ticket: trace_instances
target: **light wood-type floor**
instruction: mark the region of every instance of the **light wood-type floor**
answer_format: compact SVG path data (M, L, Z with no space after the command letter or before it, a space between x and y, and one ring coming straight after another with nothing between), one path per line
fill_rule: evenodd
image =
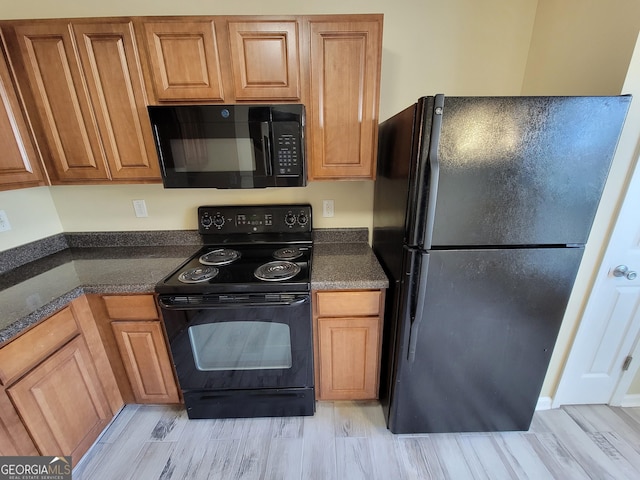
M459 434L393 435L385 427L381 406L372 402L320 402L314 417L269 418L225 420L188 420L184 409L164 406L126 406L73 472L73 480L129 479L154 480L319 479L323 480L482 479L640 479L640 408L616 408L605 406L578 406L537 412L529 432Z

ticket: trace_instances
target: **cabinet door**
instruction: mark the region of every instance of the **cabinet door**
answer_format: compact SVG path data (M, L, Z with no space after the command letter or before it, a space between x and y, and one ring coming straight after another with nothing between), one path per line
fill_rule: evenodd
M76 337L30 372L7 390L26 427L42 455L71 455L76 462L92 444L111 419L111 414L89 351L82 337Z
M380 321L379 317L353 318L318 318L319 361L320 377L320 388L319 398L323 400L370 399L378 398L378 377Z
M117 180L131 180L160 179L160 172L147 111L143 79L131 21L108 23L72 23L83 72L85 76L112 179Z
M91 179L108 179L109 175L102 152L97 129L90 106L75 53L69 25L62 22L48 22L44 23L21 24L14 27L21 56L35 103L35 114L39 117L47 149L45 158L52 183L68 183Z
M382 27L382 17L377 21L373 20L329 22L311 20L308 24L310 39L310 106L308 115L310 146L310 179L374 179L377 136Z
M227 23L229 35L234 91L236 100L300 100L300 68L298 52L298 25L296 21L257 21L231 21Z
M39 186L45 184L43 175L40 166L39 156L33 143L25 118L21 109L19 98L13 84L8 62L4 55L4 50L0 47L0 145L2 145L3 153L0 157L0 190L13 188Z
M135 396L137 403L179 403L179 397L167 348L159 321L129 321L125 322L112 322L112 327L121 356Z
M0 389L0 456L39 455L21 420L10 401L5 391Z
M213 20L197 20L180 19L171 21L145 21L143 25L144 35L155 95L157 102L190 100L201 101L223 101L223 95L219 56L214 24Z

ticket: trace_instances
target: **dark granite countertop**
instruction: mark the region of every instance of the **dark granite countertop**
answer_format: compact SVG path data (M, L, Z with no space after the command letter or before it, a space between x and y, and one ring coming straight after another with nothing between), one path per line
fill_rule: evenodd
M314 256L311 280L312 290L374 289L388 288L388 280L368 243L359 242L357 243L314 243Z
M52 314L74 299L86 293L109 294L152 293L156 284L188 258L201 246L197 232L107 232L62 234L0 253L1 264L9 266L0 274L0 344L12 338L25 329ZM368 289L387 288L388 282L368 243L366 229L331 229L314 231L314 255L311 279L311 289Z
M0 276L0 343L12 338L26 328L38 322L63 307L72 300L86 293L136 293L153 292L156 283L178 266L200 247L192 246L134 247L106 247L70 248L17 268Z

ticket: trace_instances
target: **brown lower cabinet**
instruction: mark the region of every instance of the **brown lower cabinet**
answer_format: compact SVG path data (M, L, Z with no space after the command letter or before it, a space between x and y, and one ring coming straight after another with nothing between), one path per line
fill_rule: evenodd
M167 348L164 340L162 328L159 321L130 321L124 322L118 321L111 324L122 359L126 371L132 388L136 403L179 403L178 391L174 377L171 363L167 355Z
M316 291L313 296L314 324L314 344L316 384L316 399L321 400L362 400L378 398L381 338L384 298L384 290L351 290L349 291Z
M75 299L67 306L0 348L0 455L39 455L72 456L74 466L125 403L179 403L180 397L154 296L150 294L135 295L88 295Z
M0 393L0 456L31 456L39 454L31 438L9 398L5 390L1 388Z
M135 295L89 295L78 298L66 307L0 348L0 455L71 455L75 465L124 403L178 403L180 398L160 317L153 294ZM380 353L384 290L314 291L313 313L316 392L318 400L376 399L378 394Z
M9 395L38 448L43 455L70 455L77 460L92 444L112 418L106 398L98 380L98 375L87 347L82 337L79 335L53 354L7 390Z
M106 318L110 324L115 344L119 353L119 359L111 350L112 364L118 368L123 368L129 383L134 403L180 403L180 397L160 318L153 295L145 294L141 295L105 295L100 298ZM127 391L127 386L122 387Z
M122 399L117 390L112 371L104 367L107 361L106 354L99 341L99 336L86 299L82 297L0 348L0 381L2 388L0 395L1 414L0 431L5 430L8 438L0 441L1 454L35 455L71 455L75 464L92 444L122 405Z

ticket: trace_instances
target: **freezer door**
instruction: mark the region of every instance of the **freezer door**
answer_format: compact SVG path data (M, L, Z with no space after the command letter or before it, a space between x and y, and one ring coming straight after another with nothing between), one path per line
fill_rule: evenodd
M528 245L549 245L582 244L586 242L601 195L630 101L630 96L605 97L445 97L436 157L425 149L422 164L426 166L420 184L431 186L415 199L416 205L424 205L415 224L421 237L413 244L426 249L439 246ZM410 224L407 238L416 238ZM437 198L431 198L437 188Z
M528 430L582 254L583 248L536 248L520 249L431 251L417 255L415 273L422 272L412 292L407 292L398 319L388 415L388 428L395 433L415 433Z

